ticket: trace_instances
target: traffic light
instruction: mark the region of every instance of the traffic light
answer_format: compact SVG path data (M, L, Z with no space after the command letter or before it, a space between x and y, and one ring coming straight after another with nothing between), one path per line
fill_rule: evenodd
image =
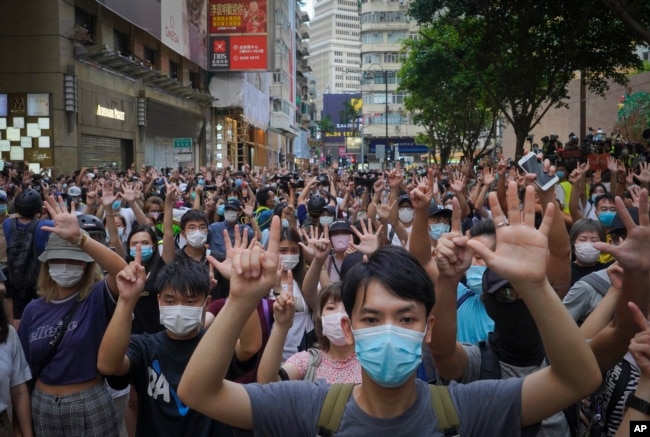
M352 154L354 155L351 155L350 160L350 164L352 165L356 164L356 155Z

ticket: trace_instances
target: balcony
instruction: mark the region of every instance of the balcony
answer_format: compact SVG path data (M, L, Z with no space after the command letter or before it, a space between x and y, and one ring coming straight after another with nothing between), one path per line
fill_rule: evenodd
M88 64L106 69L115 73L133 80L142 79L145 85L177 97L191 100L201 105L209 105L216 99L210 94L183 84L176 80L152 68L148 61L139 59L135 56L125 56L111 50L105 45L96 45L92 46L75 46L75 58Z

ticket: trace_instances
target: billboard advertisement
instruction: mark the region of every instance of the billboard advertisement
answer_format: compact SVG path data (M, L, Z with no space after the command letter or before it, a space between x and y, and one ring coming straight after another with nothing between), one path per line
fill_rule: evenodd
M148 32L174 51L191 60L203 68L207 68L208 8L208 0L97 0L101 5L130 22Z
M321 122L324 118L328 117L334 126L331 132L324 132L321 136L323 143L338 143L342 144L346 143L348 138L355 138L360 136L362 106L361 95L358 93L349 93L345 94L341 93L335 94L323 94L323 108ZM355 121L350 114L346 114L346 107L348 111L352 110L360 116ZM352 144L356 144L353 140Z
M266 0L209 0L208 11L208 29L209 33L208 56L208 70L213 71L264 71L269 69L269 22L268 18L269 4Z

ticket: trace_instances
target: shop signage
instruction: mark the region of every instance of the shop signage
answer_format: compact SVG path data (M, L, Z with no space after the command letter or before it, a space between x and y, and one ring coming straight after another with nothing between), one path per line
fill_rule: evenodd
M173 148L176 149L180 149L191 148L192 146L192 139L190 138L173 138Z
M125 120L125 112L121 111L116 108L110 108L104 107L98 104L97 106L96 115L102 117L123 121Z

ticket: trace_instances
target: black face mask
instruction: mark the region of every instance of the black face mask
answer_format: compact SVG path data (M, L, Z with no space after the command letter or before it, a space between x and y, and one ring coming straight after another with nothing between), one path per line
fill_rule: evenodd
M490 345L496 353L499 360L518 367L537 366L541 364L545 355L544 349L539 332L531 315L523 300L520 299L511 303L502 303L497 301L496 297L492 294L484 293L483 300L487 313L495 323L494 333L489 336Z

